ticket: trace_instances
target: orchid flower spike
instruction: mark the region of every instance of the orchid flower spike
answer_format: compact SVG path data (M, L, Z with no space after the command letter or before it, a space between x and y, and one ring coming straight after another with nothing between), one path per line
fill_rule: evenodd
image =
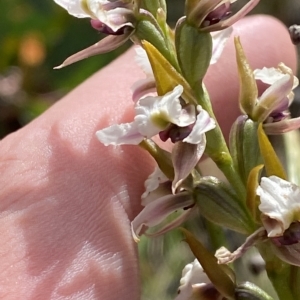
M56 3L64 8L72 15L79 18L91 18L91 26L99 31L109 35L96 44L85 49L71 56L64 61L62 65L56 67L56 69L61 68L91 56L108 52L113 50L120 46L128 40L134 32L134 25L135 21L134 10L134 2L131 0L54 0Z
M187 9L187 17L189 22L199 28L203 31L216 31L224 29L231 26L246 15L258 4L260 0L251 0L246 4L235 14L231 16L231 8L233 3L238 0L209 0L207 1L200 1L193 7Z

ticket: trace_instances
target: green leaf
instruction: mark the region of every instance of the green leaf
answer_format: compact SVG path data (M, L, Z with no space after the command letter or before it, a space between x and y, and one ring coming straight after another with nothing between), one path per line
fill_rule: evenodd
M233 271L226 265L221 265L217 263L216 257L205 248L200 241L197 240L190 232L183 228L179 228L184 233L186 242L189 244L190 249L198 260L205 272L217 290L224 296L230 299L234 299L234 294L236 285L235 282L235 277Z

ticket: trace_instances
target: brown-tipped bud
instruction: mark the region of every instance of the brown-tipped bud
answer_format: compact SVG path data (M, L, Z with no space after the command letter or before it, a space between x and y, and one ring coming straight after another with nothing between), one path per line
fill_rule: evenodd
M300 44L300 25L293 25L289 27L289 31L290 35L292 41L294 45Z

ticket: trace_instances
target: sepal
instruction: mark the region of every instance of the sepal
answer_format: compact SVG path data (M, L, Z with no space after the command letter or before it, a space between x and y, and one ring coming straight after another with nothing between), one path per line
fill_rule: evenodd
M223 226L230 229L244 234L251 232L252 225L252 221L246 210L240 205L236 195L233 190L227 184L214 177L208 176L202 178L195 188L194 191L195 202L199 208L199 212L210 221L223 227Z
M126 29L122 35L109 35L101 40L95 44L72 55L65 60L62 64L54 68L55 69L60 69L66 66L70 65L74 63L93 56L106 53L111 51L119 47L125 43L132 35L134 30L130 29Z
M289 245L283 245L279 246L274 244L275 243L270 242L271 247L273 251L276 255L279 258L283 261L291 265L294 265L300 267L300 244L299 242L295 244Z
M175 174L174 179L172 185L172 191L174 195L177 189L180 185L188 176L197 165L205 149L205 143L199 144L191 144L184 142L179 141L175 143L172 152L172 160Z

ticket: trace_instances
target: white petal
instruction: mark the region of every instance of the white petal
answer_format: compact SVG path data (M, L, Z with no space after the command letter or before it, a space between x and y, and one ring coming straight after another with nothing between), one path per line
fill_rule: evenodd
M140 99L137 104L135 108L136 115L135 117L135 121L138 125L138 129L141 134L146 137L150 138L157 134L164 129L171 123L175 124L179 126L187 126L195 122L195 116L191 116L183 112L180 102L179 98L183 91L183 87L180 85L178 85L170 92L162 96L150 96Z
M291 92L292 88L292 83L290 75L286 74L278 80L264 91L264 92L259 99L259 101L254 109L254 115L259 115L258 121L262 122L275 110L283 105L287 101L286 96Z
M133 102L137 103L138 100L147 95L151 94L156 93L156 83L154 78L148 78L150 77L143 79L142 79L135 82L131 88L132 92L132 98Z
M156 135L168 125L168 123L163 120L158 120L161 122L156 122L152 118L153 111L155 111L155 100L156 102L158 97L150 96L146 96L148 97L143 98L138 101L136 106L135 108L135 112L136 116L135 116L134 120L138 127L138 131L144 136L148 138L150 138Z
M151 174L149 176L146 180L144 185L145 185L146 190L145 191L142 195L141 197L142 199L146 198L149 194L158 188L160 184L165 182L169 180L168 179L165 175L159 168L160 167L156 166L154 172Z
M182 277L180 281L180 286L178 290L178 296L174 299L177 300L186 300L190 298L192 296L193 292L193 285L198 284L206 284L210 283L210 281L197 259L196 259L191 263L186 265L184 268L182 272Z
M82 4L82 0L54 0L55 2L56 3L61 6L65 9L72 15L79 18L91 17L91 15L86 12L83 8Z
M156 110L155 114L159 112L159 115L164 119L169 122L177 125L181 127L187 126L195 122L195 116L194 111L190 114L184 113L188 111L182 109L179 98L183 92L183 87L180 85L178 85L170 92L164 95L160 100L156 102Z
M268 237L274 237L283 235L284 231L288 228L293 221L299 220L300 206L300 190L298 186L275 176L265 177L261 178L261 183L256 192L260 197L261 204L259 205L259 209L262 213L262 219L264 226L268 233Z
M125 26L129 26L133 28L134 27L132 23L127 20L129 19L132 12L132 10L125 8L121 7L117 7L112 9L109 9L101 8L97 3L96 7L90 7L91 11L93 12L95 17L115 32L116 32L121 28Z
M233 31L233 29L232 27L228 27L228 28L216 32L212 34L213 45L211 61L210 60L210 64L215 64L218 60L220 57L222 53L224 48L227 41L231 35Z
M271 85L282 78L286 75L276 68L272 67L273 68L268 68L264 67L263 69L255 69L253 73L256 80L259 80L263 82L264 83Z
M263 82L264 83L271 85L275 83L277 81L283 78L284 76L290 74L288 73L282 72L282 70L281 69L272 67L273 68L268 68L264 67L263 69L258 69L254 70L254 76L256 80L259 80ZM292 89L293 89L298 86L299 82L297 77L295 76L293 76L293 84ZM292 73L292 70L289 69L290 73ZM285 66L283 66L286 68L289 68Z
M206 111L199 106L198 107L197 106L199 112L200 111L198 115L197 114L197 119L195 124L190 134L182 141L193 144L205 143L205 140L204 133L215 128L216 125L214 119L212 119Z
M135 47L136 56L135 57L135 61L138 65L143 71L146 75L150 77L154 77L153 74L152 68L145 50L140 46L136 46L138 47Z
M105 146L110 145L135 144L133 145L135 145L139 144L143 139L144 138L138 131L136 124L134 122L132 123L127 123L119 125L113 125L107 128L105 128L96 132L96 135L100 142L102 142Z

